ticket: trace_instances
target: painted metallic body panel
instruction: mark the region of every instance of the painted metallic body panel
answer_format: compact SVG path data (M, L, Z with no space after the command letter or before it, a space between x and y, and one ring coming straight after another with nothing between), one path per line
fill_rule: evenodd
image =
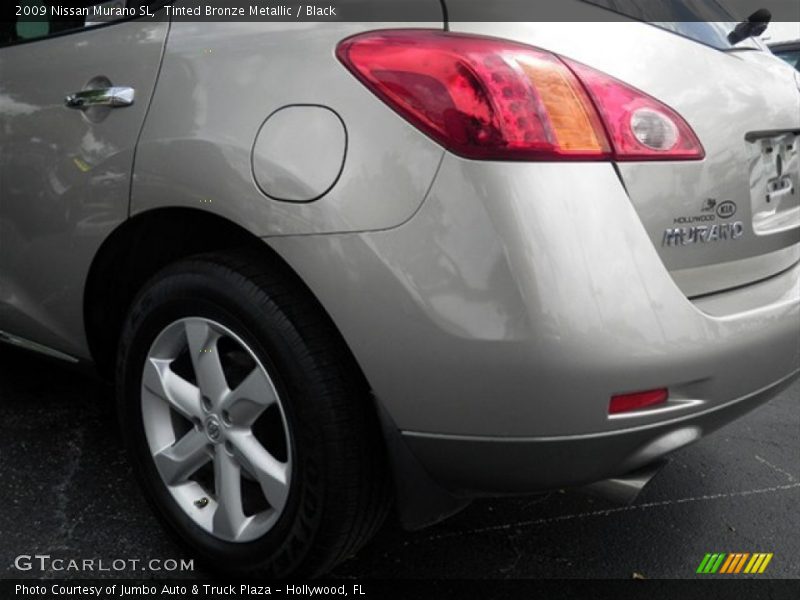
M349 235L273 239L269 242L298 270L334 317L379 397L402 430L474 436L564 436L611 431L702 410L730 401L773 383L800 367L800 288L765 299L758 309L712 317L690 302L671 278L610 164L581 165L582 178L571 177L574 165L478 163L447 156L421 212L411 222L390 231ZM669 386L674 401L668 412L650 411L624 423L608 417L608 400L614 394ZM408 380L408 373L422 374L424 386Z
M391 228L407 220L418 209L434 177L444 151L379 102L336 60L333 50L340 40L368 28L380 28L382 24L175 23L170 33L169 50L164 60L158 91L140 143L133 189L132 214L168 205L205 209L238 223L258 236L304 234ZM279 202L266 197L255 184L251 163L251 150L262 122L278 108L295 104L324 105L337 113L347 126L349 140L346 163L336 185L322 199L306 204ZM263 171L271 165L260 164Z
M93 257L106 237L127 218L134 150L156 79L169 24L147 20L124 23L0 49L0 239L0 329L81 357L89 357L83 326L83 288ZM100 76L137 90L134 105L109 111L99 122L91 122L85 115L64 105L66 95L81 90L90 80Z
M795 166L794 178L795 194L782 207L792 215L780 228L756 235L749 173L750 151L745 136L754 131L800 129L800 99L791 68L768 52L755 51L722 52L642 22L602 23L451 23L451 30L485 34L508 38L550 50L614 76L669 105L685 118L705 147L706 158L699 162L646 162L620 163L619 168L629 195L651 239L669 270L679 270L741 260L738 279L710 269L703 289L693 288L690 293L705 293L741 284L741 275L749 266L745 259L785 248L800 243L800 170ZM736 243L702 244L689 249L661 248L664 229L675 226L675 218L699 215L705 199L736 202L738 210L735 220L744 222L746 234ZM788 265L777 260L770 274L781 271Z
M279 109L268 118L258 132L252 152L253 175L261 191L272 199L296 202L309 202L321 198L335 185L342 171L346 159L347 145L346 129L340 117L330 109L314 105L294 105Z

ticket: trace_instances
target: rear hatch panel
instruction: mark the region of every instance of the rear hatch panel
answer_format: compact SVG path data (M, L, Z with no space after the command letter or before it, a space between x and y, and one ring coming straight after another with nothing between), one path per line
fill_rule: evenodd
M669 272L687 296L698 296L758 281L787 269L800 258L800 138L800 94L792 70L766 50L752 49L726 52L643 22L615 22L595 23L450 23L451 30L503 37L536 46L589 65L647 93L677 111L696 132L707 154L702 161L622 162L616 167L646 230Z

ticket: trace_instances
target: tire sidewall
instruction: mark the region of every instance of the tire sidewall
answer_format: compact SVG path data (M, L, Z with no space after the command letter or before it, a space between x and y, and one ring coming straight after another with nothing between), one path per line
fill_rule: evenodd
M297 571L311 547L320 522L320 506L324 499L324 486L319 475L325 455L320 450L321 432L313 419L306 418L315 394L304 374L302 344L289 319L274 303L263 304L255 300L257 290L244 278L234 280L221 268L217 274L201 268L196 272L167 273L148 286L134 302L122 338L118 368L118 393L120 424L136 472L156 513L181 542L189 546L209 569L242 572L257 570L277 576ZM293 465L289 495L283 512L271 530L256 540L243 543L225 542L204 531L176 503L156 469L145 434L142 415L141 386L144 364L153 341L169 324L186 317L205 317L226 326L247 344L270 374L280 398L290 435L289 450Z

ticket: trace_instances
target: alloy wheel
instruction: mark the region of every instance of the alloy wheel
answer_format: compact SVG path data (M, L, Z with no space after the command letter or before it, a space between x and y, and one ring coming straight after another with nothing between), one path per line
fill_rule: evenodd
M287 503L292 477L291 440L283 405L272 378L251 347L227 327L207 318L191 317L172 322L155 338L145 361L141 389L141 406L145 435L157 471L174 500L196 525L217 538L230 542L247 542L261 537L275 525Z

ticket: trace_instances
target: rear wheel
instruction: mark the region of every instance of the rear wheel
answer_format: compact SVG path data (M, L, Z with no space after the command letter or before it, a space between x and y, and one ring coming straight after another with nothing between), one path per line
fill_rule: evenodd
M172 265L152 279L134 302L125 325L118 362L119 411L123 433L136 471L156 512L174 534L212 568L227 571L258 571L273 576L321 574L354 552L370 538L384 520L389 504L389 487L378 426L364 381L330 321L306 290L276 259L261 266L247 255L203 255Z

